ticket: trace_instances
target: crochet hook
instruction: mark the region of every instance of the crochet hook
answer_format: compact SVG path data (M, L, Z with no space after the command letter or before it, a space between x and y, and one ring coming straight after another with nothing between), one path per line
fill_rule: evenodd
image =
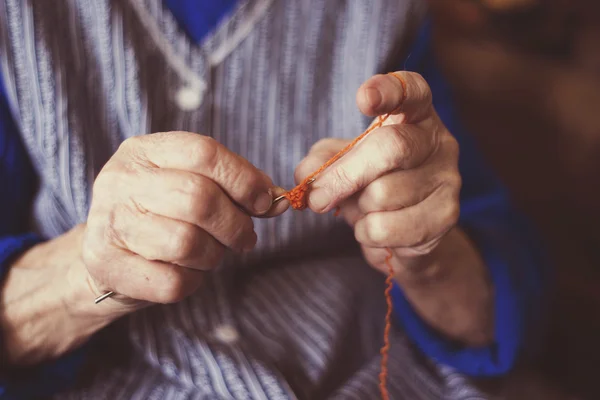
M279 196L275 198L274 197L272 204L274 205L286 198L286 194L283 194ZM312 178L305 183L308 185L309 185L315 182L316 178Z
M112 290L101 295L93 301L97 304L110 297L111 297L117 293L113 292ZM287 197L283 194L273 199L272 204L272 205L276 204ZM305 183L308 185L312 184L316 179L317 178L311 178Z

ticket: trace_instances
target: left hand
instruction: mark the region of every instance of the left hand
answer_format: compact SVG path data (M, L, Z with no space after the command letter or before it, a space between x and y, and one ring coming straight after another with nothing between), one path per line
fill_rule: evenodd
M459 145L439 118L432 104L432 96L429 86L419 74L408 72L396 72L397 76L405 81L406 94L399 79L392 75L376 75L365 82L358 90L357 103L362 113L372 117L394 112L382 127L375 130L347 154L319 175L309 191L308 207L315 212L324 213L338 207L340 214L354 229L356 239L360 243L367 261L375 268L388 272L385 259L392 250L391 262L396 274L422 266L441 240L456 225L459 215L459 197L461 178L458 169ZM350 141L339 139L325 139L316 143L295 171L298 182L324 163Z

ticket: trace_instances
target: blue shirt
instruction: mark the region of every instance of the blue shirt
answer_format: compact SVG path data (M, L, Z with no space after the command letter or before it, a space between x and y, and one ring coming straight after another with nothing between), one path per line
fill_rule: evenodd
M486 165L475 144L457 118L453 107L452 94L437 66L430 44L430 29L426 23L417 39L405 64L398 63L398 68L419 72L429 83L433 94L434 104L442 120L457 139L461 148L459 167L463 180L460 225L477 245L487 264L495 289L495 344L484 348L463 348L441 336L423 322L411 307L399 286L394 287L393 294L396 323L404 329L417 347L430 357L468 375L479 376L491 376L505 373L512 367L522 347L526 323L539 307L542 285L542 260L533 234L525 219L512 207L507 191ZM36 177L11 116L4 91L0 85L0 203L0 279L4 276L12 260L22 252L44 239L25 231L29 203L35 190ZM13 399L47 396L72 383L85 360L85 349L94 345L92 341L57 360L20 371L11 371L0 377L0 397ZM163 0L192 40L200 41L235 6L236 0L211 1Z

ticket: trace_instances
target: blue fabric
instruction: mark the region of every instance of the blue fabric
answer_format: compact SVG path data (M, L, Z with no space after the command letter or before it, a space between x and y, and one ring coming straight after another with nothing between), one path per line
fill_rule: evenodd
M36 181L36 177L11 115L2 83L0 81L0 188L4 188L0 197L0 283L2 282L12 261L19 255L42 240L37 234L26 231L29 207L28 200L31 200ZM12 400L42 398L62 388L74 383L77 370L82 366L87 348L84 346L57 360L17 371L0 371L0 398Z
M0 188L2 188L0 198L0 237L8 235L25 233L28 209L24 204L32 195L35 188L36 178L28 157L21 142L7 103L4 87L0 81ZM0 244L0 253L5 252Z
M85 345L78 348L56 360L43 363L34 367L17 370L11 370L0 375L0 399L5 400L37 399L46 398L76 383L78 373L85 364L86 356L92 343L91 341Z
M406 70L418 72L427 80L432 90L434 105L440 117L459 142L460 148L459 170L463 179L463 187L461 193L461 213L459 224L476 244L488 267L495 292L495 342L486 348L466 348L445 339L422 321L407 300L401 288L397 284L393 289L393 302L396 317L417 347L428 356L465 374L476 376L493 376L506 373L512 368L522 348L528 321L532 322L532 315L539 310L542 293L543 271L545 260L532 228L520 213L512 207L507 191L485 163L472 138L457 119L450 90L436 63L431 46L431 30L428 22L417 40L405 65Z
M198 43L228 14L233 10L238 0L232 0L204 1L200 0L196 1L182 0L163 0L165 5L167 6L183 28L190 37Z
M469 374L478 375L492 375L505 372L511 367L522 341L523 321L539 290L539 279L534 267L539 264L529 250L522 226L524 221L511 208L505 191L485 166L473 144L455 118L449 93L431 55L427 26L412 51L407 68L421 72L432 86L435 104L441 117L461 143L460 169L463 175L462 212L461 223L479 246L489 266L496 289L496 344L486 349L461 349L448 342L426 326L409 305L398 286L394 288L394 303L397 317L413 340L425 354ZM0 200L0 279L4 275L11 259L42 239L26 231L28 206L27 202L34 188L36 177L10 115L3 90L0 100L0 188L11 188L3 191ZM0 375L0 399L38 398L51 395L72 383L85 360L85 354L92 342L55 361L9 375ZM199 41L233 8L236 1L164 0L184 29L194 40Z

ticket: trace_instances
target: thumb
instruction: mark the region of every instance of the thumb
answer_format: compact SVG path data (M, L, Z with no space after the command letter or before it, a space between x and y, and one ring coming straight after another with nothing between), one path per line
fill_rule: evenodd
M270 209L265 213L256 217L260 218L269 218L278 216L284 213L289 207L289 202L285 201L280 201L280 202L272 204ZM273 200L279 196L284 194L286 190L278 186L273 186L269 189ZM267 173L260 169L259 171L266 181L273 182L271 178Z
M284 213L288 209L290 205L287 200L283 200L272 204L268 212L259 216L259 218L269 218L278 216ZM274 199L284 194L286 190L280 187L274 187L270 189L273 200Z

